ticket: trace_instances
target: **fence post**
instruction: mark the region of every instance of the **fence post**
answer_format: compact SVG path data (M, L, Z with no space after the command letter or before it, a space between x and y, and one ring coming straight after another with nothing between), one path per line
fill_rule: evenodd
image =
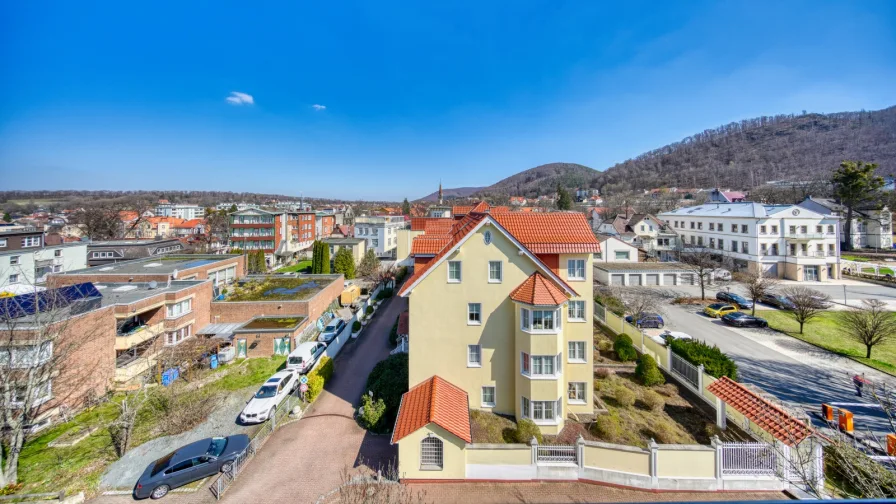
M670 345L668 347L669 343L667 343L667 371L671 371L673 367L672 364L672 357L673 353Z
M722 451L723 447L718 436L717 435L712 437L711 441L711 445L715 450L715 475L717 482L717 490L723 490L723 483L722 479L723 471L723 467L722 463L723 459Z
M579 469L582 469L584 466L584 437L580 434L577 439L576 443L577 453L577 461Z
M715 406L716 408L716 423L719 428L723 430L727 428L727 418L726 403L716 396Z
M650 474L652 487L656 488L658 485L658 446L654 439L651 438L648 447L650 451L649 462L649 472Z
M532 465L537 464L537 454L538 444L537 439L533 436L531 440L530 441L531 451Z
M705 368L703 364L699 364L697 368L698 370L698 390L702 396L704 384L704 379L703 377Z

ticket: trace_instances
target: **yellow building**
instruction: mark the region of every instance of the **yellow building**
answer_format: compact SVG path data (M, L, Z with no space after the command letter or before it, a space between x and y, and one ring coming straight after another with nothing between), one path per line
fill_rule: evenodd
M592 343L593 255L600 247L583 214L568 212L538 214L511 212L490 214L488 206L482 202L456 223L444 237L444 245L427 263L417 262L413 276L405 283L399 294L409 298L409 384L411 388L437 377L467 394L467 407L533 420L545 434L557 434L563 429L567 416L593 416L592 382L593 378ZM420 471L420 436L399 427L418 424L407 419L420 417L403 401L392 442L399 442L399 469L404 475ZM440 438L445 425L426 428L425 439ZM448 417L470 416L468 411L453 411ZM454 438L442 440L452 446L460 442ZM418 239L436 239L428 233ZM402 443L415 444L406 450Z

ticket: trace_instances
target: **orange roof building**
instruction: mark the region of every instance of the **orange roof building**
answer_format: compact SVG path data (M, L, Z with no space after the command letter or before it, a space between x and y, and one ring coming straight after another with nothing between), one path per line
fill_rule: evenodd
M432 377L416 385L402 396L400 411L394 427L391 443L395 443L424 427L433 423L467 443L472 443L472 435L467 393L460 388L437 376Z

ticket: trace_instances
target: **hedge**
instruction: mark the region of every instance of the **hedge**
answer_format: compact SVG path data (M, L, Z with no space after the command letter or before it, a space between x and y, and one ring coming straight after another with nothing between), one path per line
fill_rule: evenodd
M400 319L400 315L396 319L390 331L389 338L389 342L391 346L396 346L398 343L398 323Z
M364 428L377 432L382 432L386 430L384 423L386 408L384 401L381 399L372 400L369 395L364 394L361 399L361 412L358 419Z
M703 342L694 340L672 339L669 344L673 352L696 366L703 364L706 373L716 378L720 378L726 376L733 380L738 380L738 369L735 363L715 345L711 346Z
M409 376L408 371L408 353L399 353L390 356L377 364L368 376L364 394L372 391L374 399L382 399L386 407L383 420L385 425L392 426L397 416L401 401L402 394L408 391Z
M322 391L326 382L331 379L334 371L334 365L332 359L326 356L322 356L319 364L315 369L308 373L308 390L305 397L307 402L313 402Z
M633 345L631 338L624 334L617 336L614 342L613 347L614 351L619 359L624 362L631 361L637 359L637 353Z
M517 427L513 431L512 436L515 443L528 444L534 436L539 444L543 443L543 437L538 426L531 419L522 419L517 423Z

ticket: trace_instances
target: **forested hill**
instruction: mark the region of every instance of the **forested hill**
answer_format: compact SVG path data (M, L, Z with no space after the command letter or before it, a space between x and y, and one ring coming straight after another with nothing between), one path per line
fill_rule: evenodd
M526 170L504 179L477 192L476 196L488 197L501 196L521 196L530 197L554 193L558 185L569 188L584 187L591 187L600 173L589 167L573 163L550 163Z
M667 186L704 188L709 187L749 188L773 180L806 180L827 178L843 159L861 160L880 164L878 173L885 175L896 174L896 106L884 110L840 113L766 116L733 123L697 134L614 166L597 176L596 185L607 193Z

